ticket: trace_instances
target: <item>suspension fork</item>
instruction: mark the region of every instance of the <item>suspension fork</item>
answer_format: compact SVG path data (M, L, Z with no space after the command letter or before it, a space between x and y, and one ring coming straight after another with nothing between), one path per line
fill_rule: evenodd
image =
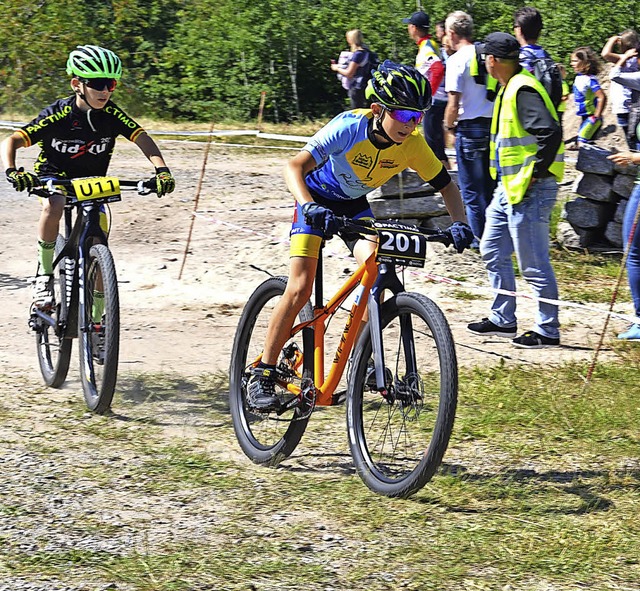
M384 351L383 344L381 317L382 294L387 289L396 295L404 290L404 286L397 276L395 266L384 263L380 263L378 267L378 276L368 298L369 318L369 326L371 335L377 391L386 392ZM415 371L415 356L413 348L413 338L410 317L401 318L402 341L404 350L410 366L409 371Z

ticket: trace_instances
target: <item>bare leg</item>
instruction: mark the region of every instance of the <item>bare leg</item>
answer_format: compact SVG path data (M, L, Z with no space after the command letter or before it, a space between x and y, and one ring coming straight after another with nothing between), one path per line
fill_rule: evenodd
M59 223L64 210L65 198L61 196L55 195L43 201L43 206L40 217L38 227L38 238L45 242L55 242L59 229Z
M291 329L299 312L311 296L318 261L314 258L306 257L292 257L290 263L290 270L287 285L282 298L275 308L269 323L262 362L271 365L277 363L280 352L291 335Z

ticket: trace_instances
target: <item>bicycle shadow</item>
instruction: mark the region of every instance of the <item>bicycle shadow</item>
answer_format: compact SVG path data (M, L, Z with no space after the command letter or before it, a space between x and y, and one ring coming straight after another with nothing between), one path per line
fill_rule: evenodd
M28 287L30 282L27 279L15 277L4 273L0 273L0 288L4 288L12 290L22 289L23 288Z
M155 408L160 411L154 414L153 423L160 426L168 426L182 424L185 416L205 415L209 412L229 415L228 390L226 375L207 375L190 378L171 376L166 374L146 373L118 376L117 394L124 403L136 406L145 405L164 405L171 403L170 408ZM111 417L123 421L136 421L140 419L122 412L112 411Z
M616 489L637 489L640 484L640 470L570 470L566 471L554 470L540 472L530 469L509 469L504 471L482 474L470 473L464 465L443 463L436 474L436 478L440 475L449 475L463 482L476 483L492 483L503 486L519 483L530 485L552 485L555 492L578 496L582 503L573 508L554 506L547 507L541 511L548 514L561 513L567 515L580 515L612 509L616 504L596 489L605 488L611 492ZM446 504L447 510L456 513L479 513L496 511L494 505L481 509ZM425 505L442 504L442 502L426 497L413 497L414 501ZM599 482L587 482L603 478L610 480L612 476L620 480L620 484L603 484ZM628 482L622 484L623 479Z

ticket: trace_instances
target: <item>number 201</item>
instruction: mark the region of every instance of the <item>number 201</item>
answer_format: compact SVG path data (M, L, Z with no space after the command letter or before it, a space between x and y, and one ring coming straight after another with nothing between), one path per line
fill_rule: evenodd
M417 255L420 251L420 237L416 235L409 235L402 233L395 233L384 231L380 232L383 241L381 246L381 250L403 252L408 252L413 242L413 250Z

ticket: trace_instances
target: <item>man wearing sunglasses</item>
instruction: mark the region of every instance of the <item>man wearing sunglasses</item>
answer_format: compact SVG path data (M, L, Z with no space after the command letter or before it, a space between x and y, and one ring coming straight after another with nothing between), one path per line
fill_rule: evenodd
M357 219L374 217L367 200L367 194L407 168L411 168L441 193L453 223L448 230L456 249L461 252L470 245L474 237L466 221L465 211L458 188L443 165L416 129L431 104L431 92L428 80L415 68L387 61L380 65L367 85L365 96L372 101L371 109L358 109L341 113L315 134L299 153L288 162L285 168L285 179L289 190L295 198L291 236L289 276L285 292L270 320L262 360L255 369L248 388L249 403L257 412L268 412L279 408L274 379L277 357L289 336L294 320L311 294L321 242L337 232L337 216L346 216ZM360 265L377 247L372 241L343 237Z
M68 179L89 176L105 176L107 172L117 136L121 135L135 143L154 166L158 197L175 189L175 182L156 143L143 129L110 99L122 74L122 64L117 55L108 49L91 45L78 46L70 53L67 63L67 73L72 76L70 84L74 94L45 107L38 116L5 140L0 148L0 154L5 165L7 179L17 191L29 190L46 179L63 178ZM38 270L36 276L34 304L43 305L52 299L52 282L54 247L65 202L63 197L53 196L44 201L38 228ZM42 149L33 168L36 174L16 168L16 153L19 148L29 147L37 142Z

